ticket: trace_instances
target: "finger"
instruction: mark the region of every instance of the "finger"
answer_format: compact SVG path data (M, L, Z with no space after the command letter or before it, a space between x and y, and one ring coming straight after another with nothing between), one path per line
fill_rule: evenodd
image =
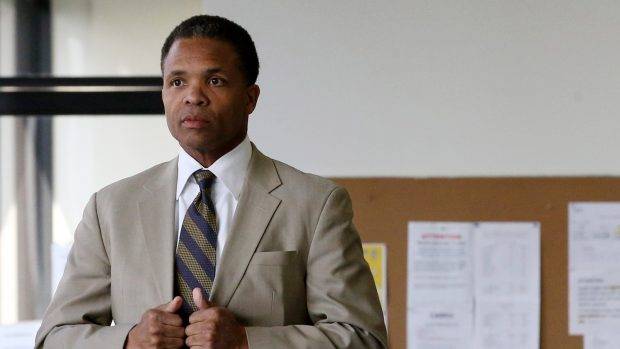
M180 316L176 313L182 305L183 301L182 297L176 296L168 303L160 305L157 309L156 317L158 322L169 325L174 326L183 326L183 322Z
M157 321L162 325L168 325L170 326L183 328L183 321L180 315L171 313L163 312L162 312L157 316Z
M196 321L192 323L190 319L190 324L185 327L185 335L189 337L202 334L209 333L214 333L216 328L216 324L211 321Z
M172 339L177 338L184 339L185 335L185 328L182 326L177 326L162 324L160 328L159 334L163 337Z
M157 342L158 348L182 348L185 342L185 338L181 337L172 338L166 337L161 337Z
M200 288L194 288L192 293L194 302L198 308L199 310L203 310L207 309L211 306L210 305L206 299L204 299Z
M164 306L163 310L170 313L175 313L179 310L182 305L183 301L182 297L178 296L176 296L168 303Z
M185 345L190 348L203 348L208 349L215 348L215 335L211 332L205 332L207 333L202 333L194 335L188 335L185 339ZM231 348L231 346L225 346L225 348Z

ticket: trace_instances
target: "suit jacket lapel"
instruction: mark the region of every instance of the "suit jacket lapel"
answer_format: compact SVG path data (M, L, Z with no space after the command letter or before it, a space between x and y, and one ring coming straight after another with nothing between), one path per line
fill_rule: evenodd
M280 203L279 199L269 193L282 184L273 161L258 151L254 146L248 172L234 218L229 237L216 270L216 277L213 287L211 300L218 305L227 306L231 298L240 282L268 224Z
M145 260L145 268L152 276L160 297L158 305L172 300L174 289L174 259L176 244L176 230L174 225L175 205L176 184L178 160L176 158L163 165L161 172L155 174L151 180L145 183L141 195L138 199L138 215L140 219L141 233L144 239L144 244L148 252L148 260Z

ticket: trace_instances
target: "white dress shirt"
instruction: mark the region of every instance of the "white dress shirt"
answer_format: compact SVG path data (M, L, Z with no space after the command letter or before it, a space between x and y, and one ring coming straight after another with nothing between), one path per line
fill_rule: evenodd
M215 208L218 232L216 252L217 256L216 263L219 263L220 258L230 231L231 225L248 169L252 150L249 138L247 136L239 145L212 164L207 169L213 173L216 177L211 188L210 196ZM182 149L179 154L176 200L176 212L175 216L178 235L177 244L183 220L187 210L200 191L199 187L192 175L195 171L205 168Z

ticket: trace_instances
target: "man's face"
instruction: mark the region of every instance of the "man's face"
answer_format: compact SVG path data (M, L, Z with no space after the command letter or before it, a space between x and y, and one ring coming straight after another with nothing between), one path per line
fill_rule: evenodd
M248 86L240 68L239 58L230 43L210 38L187 38L175 40L163 64L163 85L162 96L169 130L184 150L204 166L208 166L239 144L246 137L249 115L254 109L260 92L257 85Z

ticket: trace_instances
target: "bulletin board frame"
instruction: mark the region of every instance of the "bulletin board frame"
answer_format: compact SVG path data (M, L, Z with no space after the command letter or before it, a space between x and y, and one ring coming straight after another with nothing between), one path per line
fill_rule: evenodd
M391 349L406 349L407 223L412 220L427 221L477 221L510 222L514 221L541 222L541 308L540 349L583 349L582 336L570 336L568 330L568 202L608 202L620 201L620 177L532 177L527 178L430 178L426 179L404 178L334 178L335 181L347 188L352 198L355 216L354 221L364 242L381 242L387 245L388 332Z

